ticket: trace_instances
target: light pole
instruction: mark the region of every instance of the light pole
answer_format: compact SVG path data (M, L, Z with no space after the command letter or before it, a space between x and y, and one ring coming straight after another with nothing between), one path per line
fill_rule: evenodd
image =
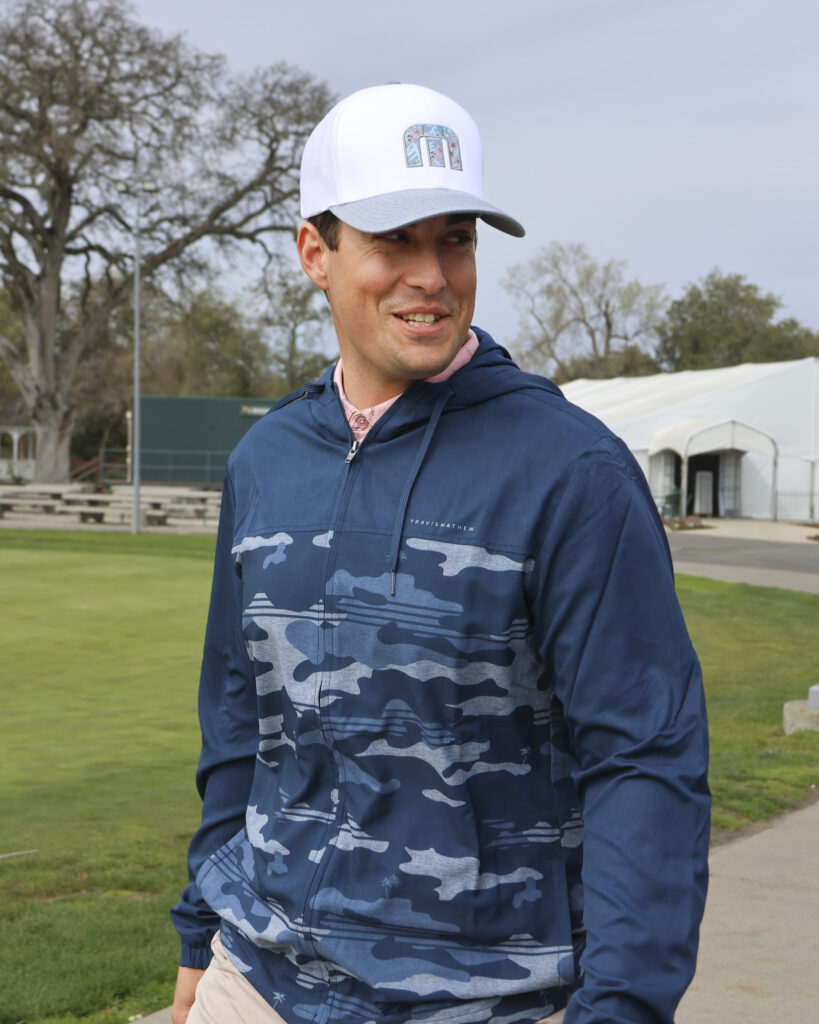
M146 180L134 182L117 182L116 187L120 193L131 193L135 197L134 248L134 351L132 431L131 446L131 474L133 489L133 503L132 534L139 534L140 528L141 432L140 407L141 387L140 322L140 266L141 262L140 235L141 197L146 193L154 193L158 190L155 182Z

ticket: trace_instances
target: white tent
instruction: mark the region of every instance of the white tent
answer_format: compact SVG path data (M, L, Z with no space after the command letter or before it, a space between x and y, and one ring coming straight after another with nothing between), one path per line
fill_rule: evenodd
M660 510L677 515L682 509L707 515L736 515L764 518L815 519L819 511L817 464L819 457L819 359L813 357L800 360L606 380L577 380L562 386L567 398L599 418L625 441L645 472Z

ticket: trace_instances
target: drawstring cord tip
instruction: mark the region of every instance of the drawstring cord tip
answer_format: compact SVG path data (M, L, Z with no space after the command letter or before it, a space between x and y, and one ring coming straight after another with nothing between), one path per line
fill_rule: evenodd
M395 596L396 590L396 572L392 570L391 577L391 596Z

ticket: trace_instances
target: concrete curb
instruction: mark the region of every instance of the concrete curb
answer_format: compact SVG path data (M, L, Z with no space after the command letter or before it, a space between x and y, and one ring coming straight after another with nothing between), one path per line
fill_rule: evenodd
M708 563L699 563L674 560L674 570L676 574L698 576L730 583L744 583L756 586L771 587L814 594L819 594L819 577L807 573Z

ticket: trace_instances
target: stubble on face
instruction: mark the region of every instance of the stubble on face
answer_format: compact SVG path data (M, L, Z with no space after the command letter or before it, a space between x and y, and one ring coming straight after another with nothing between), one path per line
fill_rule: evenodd
M362 408L396 396L413 381L436 375L449 365L466 338L474 309L476 283L474 218L436 217L378 235L365 234L342 223L338 250L325 252L326 287L341 351L345 390L351 402Z

